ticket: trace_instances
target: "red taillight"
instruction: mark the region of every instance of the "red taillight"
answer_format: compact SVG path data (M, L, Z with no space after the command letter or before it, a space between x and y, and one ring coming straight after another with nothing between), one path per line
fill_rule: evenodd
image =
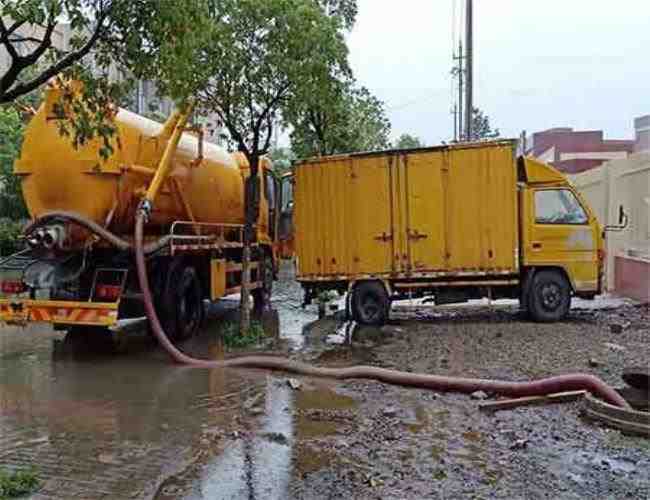
M109 302L113 302L117 300L120 296L121 292L121 286L117 285L111 285L97 284L95 292L95 299Z
M1 290L3 294L18 294L22 293L26 290L26 286L20 281L14 281L3 281L1 285Z
M599 265L600 264L602 265L605 261L606 256L606 252L605 249L598 249L597 253Z

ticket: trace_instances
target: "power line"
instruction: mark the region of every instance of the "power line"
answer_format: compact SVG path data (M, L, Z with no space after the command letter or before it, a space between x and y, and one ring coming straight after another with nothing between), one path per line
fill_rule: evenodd
M386 110L390 112L397 111L414 105L433 100L435 97L435 95L424 95L426 96L419 97L394 106L387 107ZM438 94L446 92L444 91L438 90L440 91L433 91Z

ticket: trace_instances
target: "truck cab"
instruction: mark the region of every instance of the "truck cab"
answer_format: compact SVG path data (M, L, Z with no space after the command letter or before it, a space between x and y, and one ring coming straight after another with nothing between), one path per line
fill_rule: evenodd
M530 308L539 310L534 312L550 319L559 319L570 304L562 304L565 294L563 287L570 287L570 295L586 298L592 298L602 291L604 270L604 246L603 229L588 204L562 174L547 165L530 158L523 158L519 160L521 241L521 264L525 274L524 291L524 303ZM534 277L542 272L542 277ZM535 290L535 285L541 289Z

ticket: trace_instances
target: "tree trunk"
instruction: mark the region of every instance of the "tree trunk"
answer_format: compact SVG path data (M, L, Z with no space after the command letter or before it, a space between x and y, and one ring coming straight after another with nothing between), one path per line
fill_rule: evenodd
M255 155L249 159L250 167L250 174L245 183L245 220L243 240L242 267L242 275L240 307L240 335L244 336L248 334L250 327L250 274L251 246L256 240L256 224L259 214L259 181L258 172L259 158Z
M251 253L250 242L248 238L245 238L242 256L242 277L241 288L240 311L240 336L246 336L250 328L250 259Z

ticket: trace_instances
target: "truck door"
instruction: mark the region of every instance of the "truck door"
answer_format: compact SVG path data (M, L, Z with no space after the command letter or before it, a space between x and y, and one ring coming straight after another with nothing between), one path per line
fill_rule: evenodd
M362 157L351 160L349 166L349 177L352 182L343 184L345 179L341 179L340 187L346 191L344 206L344 214L331 214L338 220L346 220L341 218L345 214L350 223L345 226L345 234L338 234L342 240L341 247L349 256L351 270L355 273L386 273L396 270L393 259L401 256L397 243L392 210L395 193L391 190L392 172L392 160L369 157ZM332 196L337 196L333 191Z
M266 167L264 170L264 192L268 207L268 234L272 241L277 241L277 230L279 215L280 204L279 187L279 183L273 174Z
M295 252L294 247L293 210L293 185L294 179L292 174L285 174L282 178L280 192L280 212L278 224L278 240L280 244L280 254L282 258L287 259L292 258Z
M404 232L408 255L409 270L415 272L445 270L444 239L444 196L442 184L442 178L446 153L430 153L404 155L403 160L405 168L407 192L406 198L408 219Z
M576 291L593 291L598 289L598 224L591 224L588 213L569 187L552 187L529 189L525 191L524 238L524 264L528 266L557 266L565 269Z

